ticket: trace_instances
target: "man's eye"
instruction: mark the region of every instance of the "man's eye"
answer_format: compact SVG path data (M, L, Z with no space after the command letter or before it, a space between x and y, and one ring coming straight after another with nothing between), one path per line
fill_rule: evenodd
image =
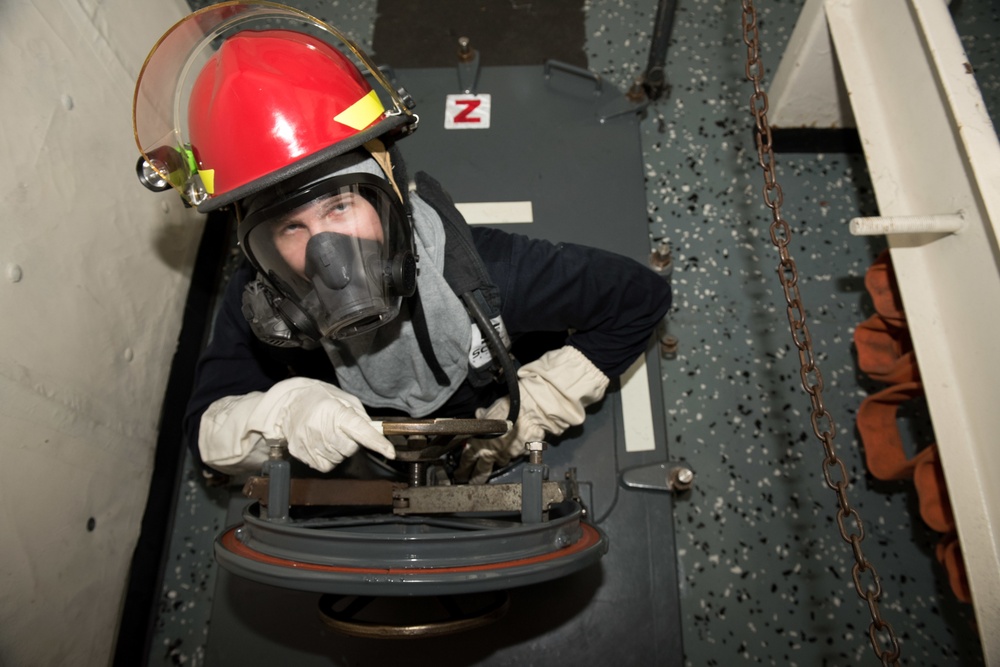
M304 227L301 223L297 222L289 222L282 224L279 228L278 233L282 235L289 235L293 234L298 231Z

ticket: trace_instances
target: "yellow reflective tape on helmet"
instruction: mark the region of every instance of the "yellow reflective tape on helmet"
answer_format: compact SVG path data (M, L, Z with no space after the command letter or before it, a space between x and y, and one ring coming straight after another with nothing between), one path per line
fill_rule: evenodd
M384 108L377 95L376 91L373 90L335 117L336 121L358 131L363 130L384 113Z
M197 172L202 181L203 186L209 195L214 195L214 169L205 169Z

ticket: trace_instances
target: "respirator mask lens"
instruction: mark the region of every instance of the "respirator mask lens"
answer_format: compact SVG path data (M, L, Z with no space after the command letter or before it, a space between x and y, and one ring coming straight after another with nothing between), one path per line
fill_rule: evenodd
M413 293L414 264L409 226L398 200L377 178L360 175L337 177L297 193L278 204L262 208L240 223L248 230L242 237L248 253L275 288L298 305L312 320L323 337L338 339L360 334L387 323L398 315L402 298Z

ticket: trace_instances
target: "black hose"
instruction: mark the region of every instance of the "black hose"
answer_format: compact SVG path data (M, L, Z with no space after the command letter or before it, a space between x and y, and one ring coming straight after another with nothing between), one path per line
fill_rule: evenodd
M507 418L512 424L516 422L520 408L520 396L516 369L513 361L505 346L480 305L476 300L472 292L467 292L462 295L463 300L476 323L482 333L493 356L500 364L508 386L509 398L509 409Z

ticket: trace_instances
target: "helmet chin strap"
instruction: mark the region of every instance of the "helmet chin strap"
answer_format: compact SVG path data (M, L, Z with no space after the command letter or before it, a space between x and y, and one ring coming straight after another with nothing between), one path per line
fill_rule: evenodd
M369 152L385 174L388 181L399 198L401 202L405 202L402 192L397 184L393 175L393 167L389 152L381 140L376 138L369 141L363 144L363 148Z

